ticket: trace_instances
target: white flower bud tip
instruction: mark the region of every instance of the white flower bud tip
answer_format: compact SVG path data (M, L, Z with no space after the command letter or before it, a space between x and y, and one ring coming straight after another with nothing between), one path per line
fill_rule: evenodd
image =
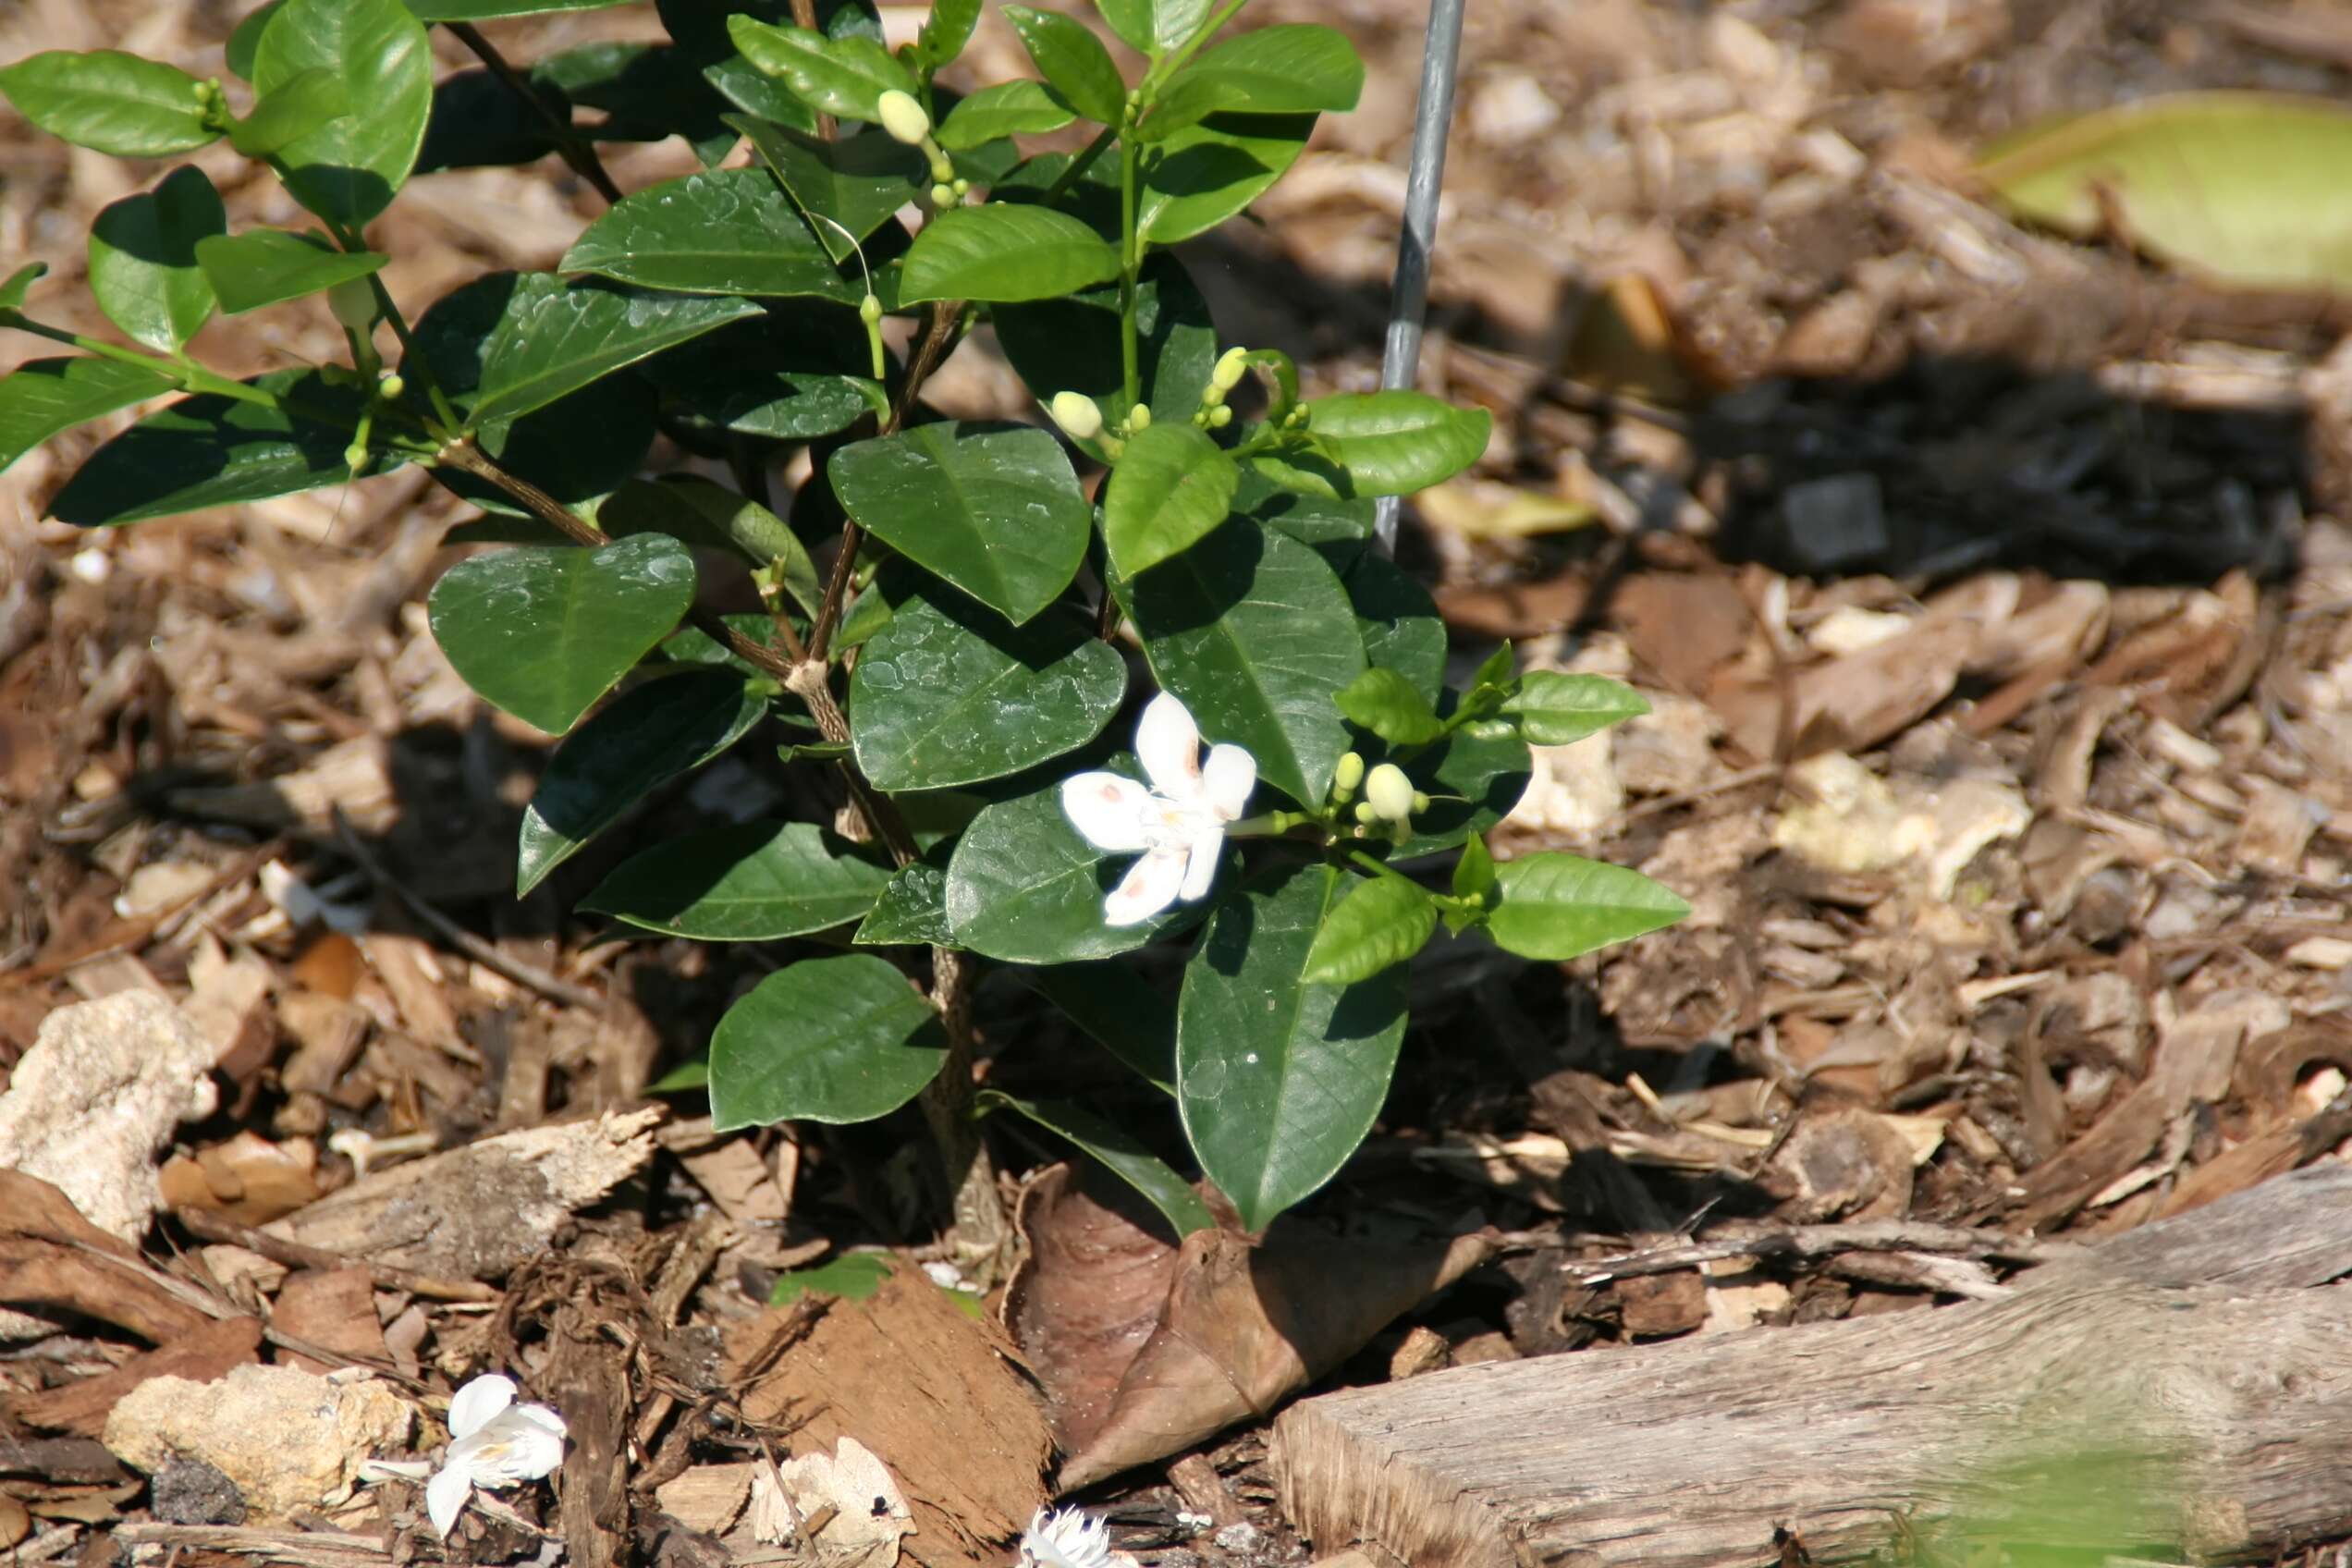
M1229 392L1240 385L1247 373L1247 349L1239 347L1227 349L1216 363L1212 372L1211 384L1219 390Z
M1336 764L1333 782L1334 791L1343 798L1354 791L1363 781L1366 772L1366 763L1360 753L1352 751L1342 754Z
M1412 814L1415 791L1410 778L1395 764L1384 763L1369 770L1365 782L1366 802L1380 818L1392 822L1405 822Z
M880 122L888 134L901 143L919 146L925 143L931 134L932 123L928 115L913 96L902 91L892 89L880 93L877 107Z
M1072 390L1064 390L1055 394L1047 407L1056 423L1074 440L1090 440L1100 435L1104 423L1099 408L1091 398Z

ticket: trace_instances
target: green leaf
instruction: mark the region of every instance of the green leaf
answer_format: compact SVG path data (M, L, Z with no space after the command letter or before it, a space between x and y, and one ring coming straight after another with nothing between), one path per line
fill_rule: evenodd
M373 251L342 252L314 235L263 229L231 236L216 235L196 241L194 251L225 314L233 315L326 290L338 284L372 275L387 263L387 256Z
M55 51L37 54L0 70L0 92L34 126L70 143L120 157L157 157L203 147L219 135L205 125L198 80L170 66L118 51L104 50L81 54Z
M1239 477L1239 467L1205 433L1189 423L1154 423L1128 441L1104 490L1104 537L1113 568L1121 576L1133 576L1185 550L1226 521Z
M1174 1095L1176 1011L1147 980L1129 967L1112 961L1055 964L1021 970L1019 976L1130 1070L1164 1094Z
M1003 1106L1068 1140L1133 1188L1167 1219L1180 1240L1196 1231L1214 1230L1217 1221L1206 1202L1178 1173L1150 1151L1128 1131L1072 1102L1061 1100L1027 1101L995 1090L983 1091L985 1103Z
M1207 1176L1233 1203L1244 1226L1254 1232L1328 1182L1362 1140L1385 1098L1406 1023L1404 974L1393 966L1374 979L1347 986L1308 983L1305 974L1316 937L1348 879L1328 864L1311 863L1282 867L1224 898L1187 965L1179 1007L1177 1098L1189 1139Z
M625 197L584 230L558 263L564 273L592 272L627 284L697 294L782 297L809 296L852 301L860 295L841 276L833 260L773 178L763 170L746 168L708 171L668 180Z
M876 130L825 141L747 116L729 116L726 121L743 132L799 208L811 215L806 226L836 264L848 260L861 242L929 189L928 168L920 152ZM862 298L862 288L843 283L843 298Z
M1507 816L1525 790L1533 767L1526 745L1510 724L1491 720L1466 724L1445 736L1436 746L1413 757L1404 766L1417 788L1432 796L1430 809L1414 815L1412 837L1390 851L1395 858L1410 858L1452 848L1474 833L1483 833Z
M308 70L334 71L341 82L347 112L276 150L288 190L305 209L355 230L381 213L413 168L432 105L433 63L424 27L397 0L288 0L263 31L254 52L252 85L262 100Z
M1358 550L1339 575L1353 606L1369 665L1399 674L1423 698L1434 704L1441 689L1447 655L1446 628L1427 590L1388 557L1375 551ZM1329 546L1324 558L1332 559Z
M341 73L327 67L312 67L291 76L260 99L252 114L231 125L228 135L234 148L251 159L266 159L299 140L354 112Z
M327 384L312 371L273 372L247 383L281 398L280 409L211 394L183 399L150 415L92 455L51 503L51 516L87 526L118 524L251 501L345 482L350 477L344 457L363 402L363 393Z
M495 332L482 347L479 395L472 412L477 421L487 423L510 419L547 404L618 369L737 320L760 313L759 305L741 298L698 298L643 293L593 284L569 286L550 274L525 274L517 278Z
M641 372L681 407L678 411L726 430L783 441L805 441L843 431L865 415L887 416L889 401L881 383L873 378L863 326L852 310L837 306L805 305L721 328L646 361Z
M809 823L756 823L698 833L648 849L622 863L578 906L648 930L705 941L771 941L825 930L865 917L893 875L849 842Z
M1159 154L1145 169L1138 209L1140 233L1154 245L1170 245L1205 232L1243 210L1283 175L1303 152L1317 119L1314 116L1219 116L1176 130L1158 143Z
M1533 671L1523 678L1519 692L1503 703L1502 712L1517 719L1523 735L1533 743L1549 746L1571 744L1606 728L1652 711L1647 701L1624 684L1600 676Z
M1987 148L1975 171L2016 214L2083 239L2117 229L2136 247L2224 286L2342 291L2352 287L2352 207L2342 174L2352 159L2352 113L2330 98L2249 91L2157 94L2027 129Z
M1047 84L1081 115L1100 124L1116 127L1123 117L1127 86L1110 55L1092 31L1073 18L1009 4L1001 9Z
M918 37L914 50L920 66L926 77L957 58L968 43L977 24L982 9L980 0L935 0Z
M998 302L1018 302L1063 296L1114 277L1121 272L1118 251L1080 220L1050 209L1017 203L993 202L977 207L961 206L936 214L916 238L904 258L900 295L901 304L942 299Z
M1344 394L1308 402L1310 446L1280 447L1247 459L1270 480L1290 489L1343 498L1410 494L1464 471L1484 453L1491 421L1485 409L1459 409L1420 392L1390 390L1368 394Z
M266 0L263 4L246 15L232 31L225 47L225 63L230 73L241 80L251 81L253 74L253 61L261 35L287 0Z
M1452 892L1455 897L1483 900L1497 888L1498 877L1496 865L1483 838L1473 834L1464 842L1452 876Z
M794 1120L839 1123L874 1120L912 1100L937 1073L947 1060L946 1034L930 1006L888 962L868 954L805 960L766 977L724 1015L713 1035L710 1059L710 1102L715 1132Z
M1273 25L1227 40L1197 55L1168 87L1141 129L1145 140L1158 141L1213 114L1281 115L1354 109L1364 82L1364 65L1346 37L1330 28L1311 24Z
M1353 549L1336 553L1329 546L1358 545L1373 537L1376 508L1373 498L1347 499L1299 493L1278 487L1262 473L1244 469L1234 508L1308 545L1322 548L1335 570L1341 570L1364 553Z
M778 1275L771 1286L767 1299L770 1305L789 1305L807 1294L851 1300L866 1300L877 1293L883 1281L894 1274L893 1260L885 1253L849 1253L812 1268L787 1271Z
M217 192L201 170L187 165L169 174L153 191L116 201L96 216L89 240L89 274L92 294L104 313L135 341L166 354L175 354L208 320L215 304L214 288L196 261L199 242L224 231L227 218Z
M1206 736L1243 745L1256 758L1260 778L1312 809L1324 802L1338 757L1347 747L1347 730L1332 700L1366 668L1353 613L1335 576L1314 550L1243 519L1229 522L1182 554L1118 586L1159 685L1186 703Z
M816 612L823 588L806 547L788 524L765 507L711 481L690 475L669 475L657 482L628 481L598 508L598 523L615 538L656 529L690 543L701 542L738 550L757 568L780 563L780 583L811 616Z
M969 151L1003 137L1055 131L1072 124L1076 116L1072 107L1039 82L1015 80L984 89L961 101L936 129L935 140L947 152Z
M1348 985L1372 978L1417 954L1436 928L1436 903L1423 888L1398 876L1378 876L1359 880L1353 890L1327 913L1308 952L1304 978L1312 984Z
M31 286L48 272L47 263L32 262L20 266L7 276L5 282L0 282L0 310L19 311L27 301Z
M848 118L872 122L879 118L878 99L886 90L916 94L920 88L910 71L880 44L864 37L830 38L802 28L766 24L749 16L729 16L728 29L738 49L757 69L786 81L799 97L819 111Z
M1210 9L1209 0L1096 0L1097 8L1121 40L1157 61L1162 55L1190 41L1205 22Z
M945 902L949 923L959 944L1007 962L1056 963L1109 957L1133 949L1199 915L1197 907L1179 905L1139 925L1111 928L1103 922L1103 899L1127 871L1133 856L1109 858L1080 836L1062 810L1058 781L1024 796L991 804L978 814L959 839L949 864Z
M1336 705L1350 721L1392 746L1417 747L1435 740L1443 729L1429 701L1404 677L1390 669L1375 667L1367 668L1335 697Z
M731 668L703 667L648 680L628 690L579 726L553 753L524 814L518 842L516 897L523 898L556 868L623 817L647 793L725 753L766 715L768 702L759 687Z
M1119 288L1115 283L1058 298L998 307L991 312L999 346L1039 401L1048 401L1058 391L1073 390L1095 398L1107 425L1125 421L1129 411L1123 400ZM1189 423L1220 352L1208 307L1181 263L1164 252L1147 258L1139 279L1135 305L1140 380L1155 423Z
M827 469L836 495L851 520L906 556L1019 625L1060 597L1081 564L1090 531L1090 512L1062 447L1043 430L1029 426L988 426L943 422L844 447L832 455Z
M917 945L940 947L953 942L944 906L949 845L938 845L920 860L904 866L894 875L851 939L856 946Z
M686 1060L646 1085L646 1093L654 1095L701 1093L706 1091L708 1079L706 1057L696 1057Z
M1562 961L1672 925L1689 913L1689 904L1670 890L1633 870L1560 852L1543 851L1505 863L1496 874L1501 900L1490 913L1487 927L1497 945L1529 959Z
M568 546L503 550L472 557L448 569L428 595L429 620L437 643L468 685L496 706L549 733L564 733L681 619L691 605L695 583L694 561L686 547L665 534L646 533L593 549Z
M570 104L557 89L544 80L525 78L525 96L485 68L455 72L435 84L433 107L413 173L420 174L461 168L520 165L534 162L557 151L557 141L550 130L549 117L567 126L572 120Z
M28 451L66 430L115 410L174 390L177 385L170 377L140 366L104 358L71 356L28 361L0 380L0 470L5 470Z
M472 22L513 17L600 10L624 4L629 0L403 0L410 11L425 23Z
M1126 690L1125 662L1095 631L1086 614L1073 606L1054 609L1017 628L956 594L917 593L899 599L891 623L866 644L851 676L849 714L858 766L874 786L886 790L941 789L1008 776L1073 750L1097 736L1119 709Z

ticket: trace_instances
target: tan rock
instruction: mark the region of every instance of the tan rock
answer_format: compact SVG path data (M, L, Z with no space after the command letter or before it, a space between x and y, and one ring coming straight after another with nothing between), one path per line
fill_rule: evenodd
M331 1508L350 1497L361 1464L381 1452L406 1448L415 1426L418 1409L386 1382L372 1378L339 1380L291 1368L247 1366L208 1384L170 1377L151 1378L116 1403L106 1421L103 1441L123 1462L152 1475L176 1456L202 1460L233 1480L256 1521L287 1520L298 1511Z

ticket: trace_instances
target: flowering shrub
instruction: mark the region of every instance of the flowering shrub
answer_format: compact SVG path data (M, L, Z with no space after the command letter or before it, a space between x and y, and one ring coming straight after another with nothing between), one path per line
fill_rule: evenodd
M722 942L845 935L847 951L787 963L738 1000L712 1039L707 1084L718 1124L875 1119L922 1096L966 1227L986 1246L995 1192L973 1113L1011 1108L1093 1151L1190 1231L1207 1211L1149 1145L1168 1141L1071 1105L973 1095L969 998L974 959L1040 967L1039 987L1170 1099L1195 1160L1253 1229L1317 1188L1360 1142L1381 1105L1406 1026L1404 963L1442 923L1536 960L1561 961L1677 919L1682 901L1630 871L1552 852L1496 864L1482 840L1525 785L1529 743L1562 744L1643 710L1629 690L1598 678L1515 673L1508 647L1449 689L1444 631L1427 594L1371 543L1373 504L1463 471L1486 447L1488 416L1407 390L1305 398L1280 351L1223 344L1172 246L1237 215L1296 160L1318 115L1355 104L1363 67L1338 31L1299 24L1227 34L1243 0L1097 0L1103 21L1143 64L1131 80L1093 30L1066 15L1005 6L1039 74L956 97L935 80L973 33L979 0L939 0L913 43L890 50L865 3L658 0L668 44L591 44L517 69L469 26L510 12L597 9L612 0L274 0L228 40L232 87L118 52L41 54L0 69L0 92L40 128L98 152L153 159L227 140L274 172L317 227L230 233L215 190L192 165L104 210L91 235L90 288L130 346L63 333L28 312L37 264L0 285L0 324L69 345L0 382L0 460L79 423L170 392L185 393L97 451L53 499L55 517L102 527L332 484L413 462L496 515L456 537L508 544L450 569L430 597L432 629L455 669L491 704L561 737L521 830L517 888L526 893L658 786L780 726L787 761L832 775L844 832L807 820L721 827L645 850L615 868L583 906L643 931ZM613 199L551 272L484 276L417 312L385 290L365 231L416 170L430 119L435 166L558 155ZM315 297L341 323L350 362L236 380L191 361L185 345L209 318ZM984 320L1046 417L1034 424L961 423L924 407L925 379ZM622 195L595 159L597 142L671 136L691 143L704 170ZM740 490L681 474L640 478L658 432L686 452L730 459ZM1190 941L1173 1020L1121 955ZM435 83L425 29L453 26L492 68ZM766 475L807 444L815 472L787 521L765 506ZM722 570L750 578L765 611L720 617L697 606ZM1026 151L1020 140L1077 126L1083 151ZM1153 687L1129 753L1119 716Z

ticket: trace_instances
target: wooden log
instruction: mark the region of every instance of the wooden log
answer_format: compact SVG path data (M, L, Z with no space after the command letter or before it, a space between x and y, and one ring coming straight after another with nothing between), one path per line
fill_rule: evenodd
M2305 1170L2021 1275L2005 1298L1893 1315L1474 1366L1307 1399L1280 1415L1269 1455L1285 1511L1323 1555L1370 1541L1415 1568L1684 1568L1776 1561L1776 1530L1793 1531L1817 1562L1850 1558L1890 1546L1897 1533L1981 1513L2000 1474L2097 1439L2147 1458L2163 1480L2132 1500L2138 1541L2175 1541L2208 1558L2248 1556L2352 1533L2352 1283L2328 1284L2352 1269L2352 1167Z

